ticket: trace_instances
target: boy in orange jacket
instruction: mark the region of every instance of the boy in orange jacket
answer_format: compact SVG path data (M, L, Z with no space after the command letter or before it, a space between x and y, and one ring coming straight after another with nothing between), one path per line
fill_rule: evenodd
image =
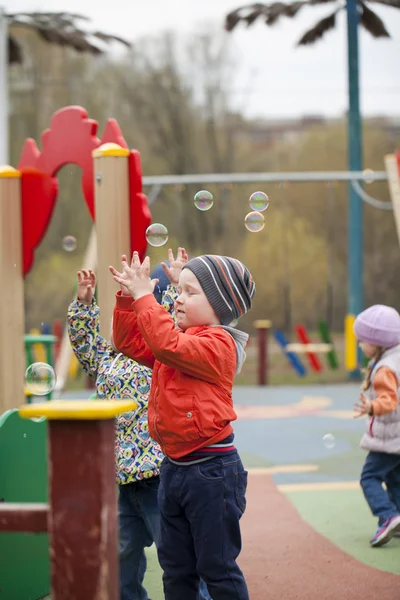
M235 560L241 549L240 519L244 512L247 475L233 442L234 437L231 422L236 419L232 401L233 380L243 364L248 336L228 325L250 310L255 287L251 274L241 262L229 257L205 255L190 260L181 271L175 308L177 327L168 313L157 303L152 294L153 284L150 279L150 262L147 256L141 265L138 255L134 253L130 267L124 255L121 273L110 267L115 281L126 286L134 299L118 294L113 323L114 342L119 351L154 370L149 403L149 428L151 436L159 443L166 457L161 467L159 494L159 506L161 514L161 538L158 549L159 561L164 572L163 579L166 600L197 600L200 576L204 579L213 600L249 600L245 579ZM178 262L184 249L178 249Z

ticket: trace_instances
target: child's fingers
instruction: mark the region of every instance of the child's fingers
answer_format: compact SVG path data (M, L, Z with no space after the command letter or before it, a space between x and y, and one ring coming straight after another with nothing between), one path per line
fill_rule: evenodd
M125 280L119 276L118 275L114 275L113 277L116 282L120 284L122 284L126 283L126 280Z
M143 262L141 267L142 273L145 278L150 278L150 258L147 256L146 256Z
M185 249L186 248L182 248L182 258L185 263L188 262L188 255Z
M122 273L121 273L114 268L113 266L109 266L109 268L110 272L114 275L112 276L117 276L121 278L122 277Z
M152 279L151 282L153 291L153 293L156 286L159 282L159 279Z
M78 283L81 283L82 277L82 272L80 271L77 272Z
M166 276L170 279L170 269L166 263L161 263L161 266Z
M134 251L133 255L132 256L131 267L140 267L140 260L139 255L137 251Z
M174 262L174 256L173 252L171 248L169 248L168 251L168 259L170 263Z
M82 272L85 279L88 278L89 278L89 274L88 270L82 269Z

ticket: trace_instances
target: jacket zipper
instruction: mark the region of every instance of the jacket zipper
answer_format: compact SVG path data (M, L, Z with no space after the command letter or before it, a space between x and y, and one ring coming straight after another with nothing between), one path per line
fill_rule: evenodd
M375 417L376 416L372 416L369 428L369 433L370 437L374 437L372 430L373 425Z
M159 368L157 375L157 388L156 388L154 396L155 410L154 422L153 422L155 430L159 439L160 445L162 445L162 439L159 433L156 422L157 420L158 404L156 399L158 395L158 394L160 379L159 373L160 369Z

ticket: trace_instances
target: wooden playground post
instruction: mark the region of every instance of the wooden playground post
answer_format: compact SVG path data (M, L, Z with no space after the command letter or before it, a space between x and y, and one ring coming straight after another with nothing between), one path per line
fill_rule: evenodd
M269 377L268 348L268 331L271 327L271 322L268 320L256 320L254 323L255 328L257 329L258 349L258 385L267 385Z
M400 245L400 171L400 155L397 153L395 154L386 155L384 159L387 173L388 175L388 184L392 203L398 238Z
M25 364L24 341L24 302L22 260L22 227L21 204L21 172L9 166L2 166L0 170L0 279L1 283L0 306L0 415L7 410L19 406L24 397L24 378Z
M49 532L49 550L51 565L51 597L55 600L118 600L119 596L117 539L117 493L115 485L115 459L114 454L115 432L115 417L119 414L136 409L137 404L131 400L107 402L105 401L53 401L22 406L19 411L21 417L29 419L44 417L48 418L48 476L49 504L26 504L0 503L0 532Z
M98 303L100 307L100 328L103 335L108 338L110 334L110 327L115 301L115 295L117 288L112 279L109 270L109 264L119 268L121 263L121 255L126 254L130 259L130 219L129 196L129 161L130 151L114 143L107 143L93 151L95 187L95 218L97 237L97 265Z

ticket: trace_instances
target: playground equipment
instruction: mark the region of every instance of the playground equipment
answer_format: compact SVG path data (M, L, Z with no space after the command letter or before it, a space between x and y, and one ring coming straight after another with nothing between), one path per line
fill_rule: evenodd
M305 327L299 323L295 328L299 343L290 343L282 330L274 329L273 332L274 339L281 348L284 354L295 371L301 377L306 376L307 370L298 355L306 355L309 361L310 367L313 371L318 373L322 371L323 367L317 353L323 353L327 358L328 367L333 370L337 369L339 365L337 356L327 322L321 319L318 325L319 334L321 339L321 343L312 343ZM269 332L272 328L272 323L267 320L258 320L253 323L257 333L258 363L258 385L267 385L269 378Z
M108 264L119 262L121 254L137 250L142 256L147 246L145 231L151 220L146 198L142 192L142 176L139 151L129 149L114 118L109 120L101 140L96 135L97 123L89 118L82 107L67 107L56 112L52 118L50 129L43 133L41 152L33 139L25 142L17 170L7 166L0 169L0 275L7 283L0 297L0 413L16 406L23 395L23 374L26 366L23 343L24 325L23 292L23 278L33 266L35 251L48 227L57 196L58 187L56 173L63 166L71 162L81 167L83 195L90 213L96 224L96 254L97 258L98 300L101 307L101 330L108 333L114 302L114 288L109 282Z
M128 149L115 120L108 120L102 139L96 137L97 125L81 107L69 107L56 112L51 121L51 128L42 135L43 148L40 152L33 140L27 140L17 169L7 166L0 168L0 275L6 283L0 296L0 414L5 413L0 419L0 532L10 532L0 536L0 590L7 600L36 600L49 592L49 583L43 585L48 569L49 554L47 540L50 546L51 592L56 599L118 600L117 563L117 520L114 459L114 418L118 413L135 409L135 402L89 402L53 401L37 404L26 404L18 411L14 410L24 402L24 373L25 369L23 279L33 265L35 251L47 229L57 196L57 171L67 163L81 166L83 194L90 213L95 222L97 235L93 234L97 258L98 300L101 310L101 328L107 336L114 303L115 287L111 285L107 265L119 262L121 254L137 250L142 257L146 248L145 231L151 220L146 198L142 193L142 177L139 152ZM11 422L17 435L14 445L29 440L29 456L42 462L35 467L35 461L15 461L7 453L12 449L11 438L7 434ZM45 464L46 432L48 430L48 482L50 503L46 504L47 492L38 474ZM59 337L27 337L32 359L33 348L44 341L48 343L46 353ZM33 489L40 488L36 497L27 498L30 476ZM21 532L42 533L38 536L21 539ZM23 589L12 578L12 573L24 584ZM19 462L20 470L11 469ZM28 500L29 504L21 505L22 500Z
M39 533L49 532L49 542L51 591L56 600L99 600L108 599L117 600L119 588L117 562L117 497L115 483L114 447L115 441L115 417L121 413L133 410L138 406L134 401L125 400L112 402L94 401L54 401L38 404L25 405L18 412L23 419L44 418L48 419L48 487L50 503L40 502L26 504L3 502L0 507L0 532ZM22 600L21 596L14 596L15 590L8 590L7 599L17 598ZM1 577L7 577L3 570Z
M42 362L54 367L54 356L53 347L58 341L57 337L49 334L32 333L30 334L25 334L24 339L25 344L26 366L27 367L35 362ZM25 389L25 394L29 402L32 396L31 392L27 389ZM51 390L46 396L49 401L52 396Z
M254 322L254 326L257 330L258 344L258 385L267 385L268 383L269 366L268 363L268 342L269 338L268 334L270 329L272 325L271 321L267 320L258 320Z

